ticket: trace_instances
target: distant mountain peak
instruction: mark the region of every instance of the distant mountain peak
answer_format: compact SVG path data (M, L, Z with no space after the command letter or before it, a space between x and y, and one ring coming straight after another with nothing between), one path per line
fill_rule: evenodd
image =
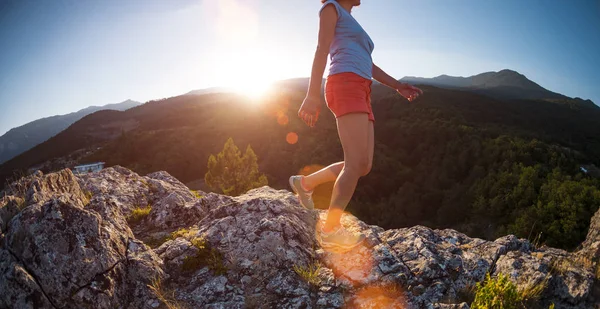
M142 103L129 99L119 103L108 104L101 106L90 106L68 114L51 116L35 120L10 130L0 137L0 164L30 149L62 131L77 121L85 116L100 110L116 110L123 111L142 104Z
M409 76L402 78L401 80L409 83L430 85L443 88L448 88L465 90L483 94L499 99L523 99L562 100L570 98L558 93L553 92L544 88L517 71L509 69L503 69L499 71L490 71L467 77L452 76L444 74L431 78L425 78ZM585 105L592 105L586 102Z
M521 75L523 75L518 72L510 69L503 69L497 72L498 73L511 73Z

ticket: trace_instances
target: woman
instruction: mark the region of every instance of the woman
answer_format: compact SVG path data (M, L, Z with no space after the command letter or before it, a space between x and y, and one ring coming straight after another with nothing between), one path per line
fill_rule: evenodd
M324 248L350 249L361 243L365 237L362 233L353 233L344 229L340 222L341 217L355 190L359 178L368 174L371 169L374 145L374 116L371 108L370 93L373 78L381 83L394 89L411 102L423 93L420 89L396 80L383 71L373 63L371 56L374 46L369 36L352 16L351 11L353 7L360 5L360 0L322 0L323 5L320 11L320 22L317 48L314 58L308 92L298 112L299 117L312 128L319 117L321 106L320 91L322 78L327 61L327 56L331 54L331 64L325 86L325 97L327 106L336 118L338 132L344 154L344 161L338 162L307 176L296 175L289 178L290 184L303 206L309 209L315 208L311 197L314 187L326 182L335 181L330 205L325 222L319 222L317 226L317 239Z

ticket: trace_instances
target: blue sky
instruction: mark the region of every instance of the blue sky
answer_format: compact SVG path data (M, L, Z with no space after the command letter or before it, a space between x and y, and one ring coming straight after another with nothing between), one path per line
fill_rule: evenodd
M216 86L231 86L244 89L258 87L276 79L309 76L316 40L320 0L110 0L96 1L62 0L42 1L20 0L0 0L0 135L11 128L42 117L72 112L91 105L102 105L131 99L143 102L185 93L191 90ZM404 76L432 77L443 74L465 76L507 68L518 71L547 89L575 97L590 99L600 105L600 0L485 0L425 0L365 0L353 13L375 42L374 60L379 66L398 79Z

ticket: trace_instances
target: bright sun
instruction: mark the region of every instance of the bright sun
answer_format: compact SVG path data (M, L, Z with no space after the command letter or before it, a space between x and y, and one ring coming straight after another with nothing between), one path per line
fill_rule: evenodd
M258 1L238 0L222 0L218 1L202 1L209 13L205 16L214 33L216 40L209 48L208 59L212 59L206 71L210 72L210 83L220 85L234 92L247 97L254 103L263 102L277 85L277 81L294 74L289 74L293 71L301 72L309 66L299 61L289 61L296 56L285 43L270 41L269 32L261 32L263 28L260 21Z
M234 85L232 85L233 91L242 95L247 96L252 99L259 99L264 97L267 93L269 89L271 89L273 82L265 79L257 78L252 79L248 79L238 83Z
M278 77L281 76L282 66L273 65L276 63L281 63L280 58L269 51L269 48L253 46L246 47L242 50L232 50L218 53L219 65L218 74L216 80L234 92L247 97L255 101L260 101L273 87Z

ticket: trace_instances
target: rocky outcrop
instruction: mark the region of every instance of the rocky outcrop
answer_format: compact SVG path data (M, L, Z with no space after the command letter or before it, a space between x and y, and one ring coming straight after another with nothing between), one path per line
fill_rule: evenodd
M153 278L162 276L162 262L153 251L135 238L118 204L113 201L113 196L96 196L90 200L79 186L78 180L69 169L47 175L36 175L31 179L24 208L8 222L0 251L3 258L0 267L0 286L3 292L0 298L0 308L152 308L147 302L154 297L147 285Z
M600 258L600 210L598 210L591 219L589 228L588 233L584 242L582 243L580 251L580 255L593 260L597 262Z
M546 308L554 302L556 308L590 308L593 304L595 260L580 252L589 252L596 242L586 240L581 251L576 253L546 247L536 248L526 240L509 235L493 241L471 238L452 229L435 230L422 226L389 230L367 224L346 213L342 220L347 229L363 231L368 237L362 245L346 253L328 252L319 247L314 235L316 221L326 212L304 210L290 191L261 187L236 197L201 192L197 195L164 171L142 176L116 165L91 175L75 176L68 169L47 175L36 174L21 180L23 190L15 190L0 202L0 217L3 234L0 240L0 308L160 308L175 307L200 308L469 308L472 286L484 279L486 274L506 274L520 287L542 286L540 306ZM130 218L141 208L149 210L136 220Z

